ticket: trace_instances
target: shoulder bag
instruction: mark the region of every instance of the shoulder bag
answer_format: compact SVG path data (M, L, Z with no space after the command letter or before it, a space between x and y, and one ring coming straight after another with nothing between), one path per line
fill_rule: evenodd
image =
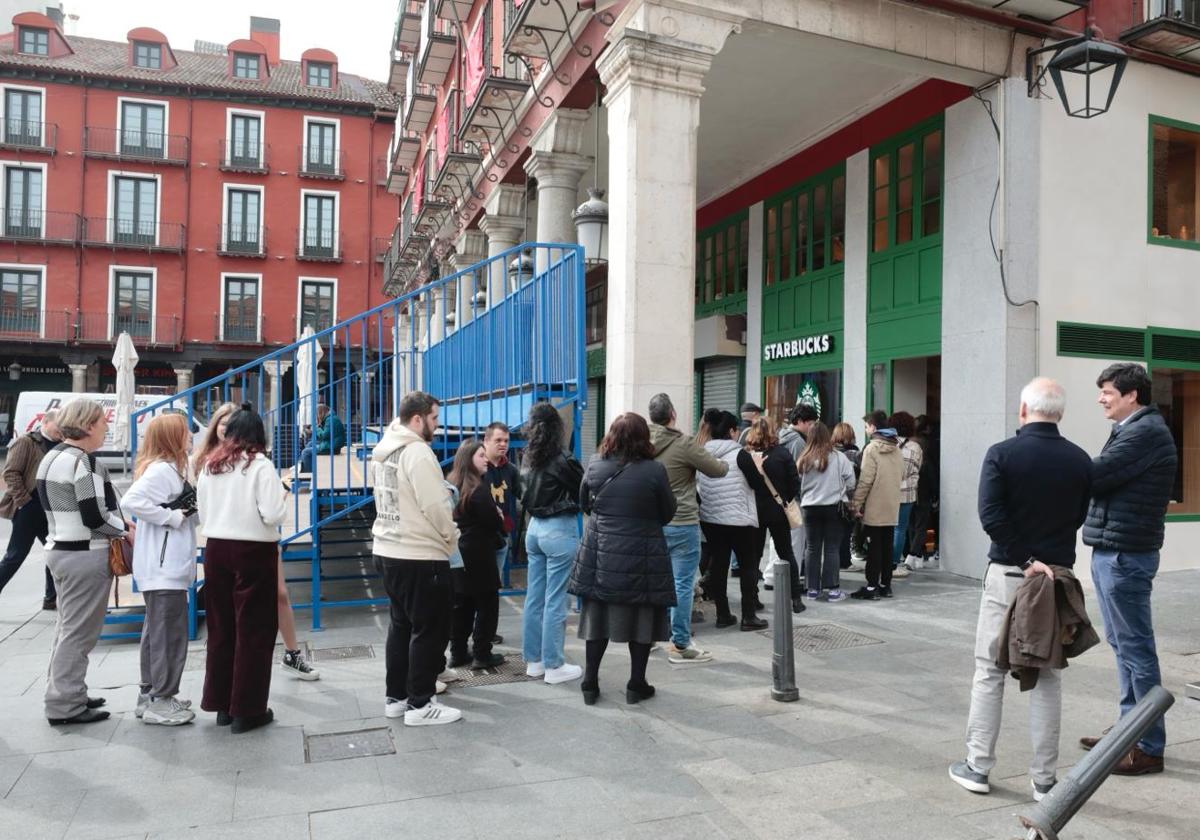
M764 467L763 462L755 458L755 464L767 487L776 502L782 509L785 514L790 528L794 529L803 526L803 516L797 500L793 499L785 504L766 473Z
M856 522L856 517L850 501L847 497L847 491L844 478L840 470L840 464L838 473L841 486L841 492L836 507L837 513L844 525L852 525ZM836 460L836 456L840 454L844 457L847 457L843 454L835 450L831 455L831 460Z

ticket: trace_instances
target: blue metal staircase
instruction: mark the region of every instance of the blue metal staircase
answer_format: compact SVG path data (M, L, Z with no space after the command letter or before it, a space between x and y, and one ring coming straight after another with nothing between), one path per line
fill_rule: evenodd
M313 630L320 630L325 608L387 603L381 589L370 588L375 573L369 554L369 529L375 515L369 456L406 392L420 388L442 400L441 423L433 445L444 465L450 463L460 442L499 420L516 433L534 402L549 401L569 415L577 454L586 389L584 314L585 264L579 245L525 244L405 294L138 411L131 415L132 445L136 455L139 425L150 415L169 410L185 412L203 425L221 403L250 401L262 415L268 431L269 454L284 475L294 474L303 427L316 428L317 403L326 403L347 429L348 445L342 452L316 456L312 472L295 481L289 520L279 533L285 567L304 572L286 579L309 584L309 601L292 603L294 609L311 609ZM541 268L531 276L515 269L525 253ZM202 612L197 603L202 581L192 598L193 625ZM335 596L333 588L352 591Z

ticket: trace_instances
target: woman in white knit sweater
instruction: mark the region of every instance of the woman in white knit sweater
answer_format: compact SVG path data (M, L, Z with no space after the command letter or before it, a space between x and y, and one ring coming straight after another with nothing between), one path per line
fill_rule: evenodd
M217 713L217 725L230 725L234 733L246 732L272 722L274 713L267 707L277 625L276 601L279 527L287 513L287 494L271 462L265 457L265 430L261 418L246 405L229 419L225 439L207 460L198 480L199 515L205 539L205 593L208 636L206 673L201 708Z

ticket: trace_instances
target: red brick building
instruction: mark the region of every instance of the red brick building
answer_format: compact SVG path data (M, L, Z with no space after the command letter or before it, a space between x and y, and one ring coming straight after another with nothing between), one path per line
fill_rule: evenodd
M199 52L180 50L155 29L135 28L124 43L63 35L60 22L39 13L15 15L10 33L0 36L0 269L0 416L10 410L19 390L102 390L112 379L112 343L121 330L132 334L142 359L139 383L166 387L207 378L294 339L306 324L321 328L382 301L382 256L398 215L397 198L385 191L386 166L399 100L384 84L339 72L337 55L311 48L293 62L279 59L279 21L252 17L250 37Z

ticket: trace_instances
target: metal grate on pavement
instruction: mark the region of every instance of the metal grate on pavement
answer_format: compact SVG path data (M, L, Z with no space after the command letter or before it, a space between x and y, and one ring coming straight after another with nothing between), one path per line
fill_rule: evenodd
M396 750L389 727L380 727L344 732L305 735L305 762L310 763L380 755L394 754Z
M351 659L375 658L375 654L372 645L352 645L348 646L321 648L308 647L311 661L320 662L339 661Z
M883 640L873 638L833 623L816 623L796 626L793 630L793 640L795 649L807 653L814 653L883 643ZM769 638L773 638L773 631L759 631L759 635Z
M539 679L527 676L525 672L526 664L522 657L518 654L499 651L506 656L506 662L497 667L477 670L464 667L454 669L461 679L451 684L451 688L481 686L528 681Z

